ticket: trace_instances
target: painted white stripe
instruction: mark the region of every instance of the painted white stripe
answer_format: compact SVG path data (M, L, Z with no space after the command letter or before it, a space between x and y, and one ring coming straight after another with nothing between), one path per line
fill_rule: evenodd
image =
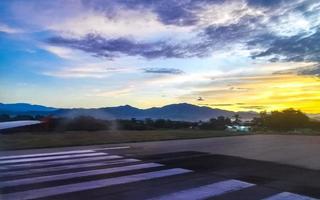
M39 162L30 163L16 164L1 166L0 167L1 170L15 170L22 169L26 167L45 167L55 165L73 164L91 161L95 161L108 160L123 158L122 156L115 155L111 155L109 156L105 156L91 157L79 158L63 160L60 160L46 161L38 163Z
M42 157L34 158L26 158L22 159L6 160L0 161L0 164L7 164L16 163L25 162L42 161L51 160L60 159L73 158L82 157L99 156L103 155L107 155L107 153L99 152L101 153L96 153L78 154L67 155L57 156Z
M154 198L151 199L153 200L200 200L224 194L230 192L240 190L249 187L254 186L254 184L249 183L237 180L226 180L228 181L224 181L203 186L186 190L176 192L166 195Z
M132 147L129 146L121 146L117 147L108 147L104 148L92 149L96 151L99 150L111 150L124 149L128 149Z
M266 200L316 200L318 199L306 196L296 194L288 192L283 192L278 194L277 194L270 197L263 199Z
M125 176L118 177L99 180L85 182L60 186L37 189L20 192L11 193L2 195L2 200L15 200L17 199L22 200L39 198L68 193L99 188L123 184L136 182L145 180L149 180L157 178L166 177L181 174L192 172L193 171L185 169L177 168L172 169L162 170L153 172L143 173Z
M144 164L131 165L127 166L110 168L84 171L72 173L67 173L55 175L36 177L21 179L12 180L6 181L2 181L0 185L0 188L6 187L10 187L24 185L38 183L53 181L59 180L63 180L75 178L92 176L97 175L109 174L113 173L129 171L143 169L158 167L163 166L162 164L154 163L142 163Z
M109 161L104 162L92 163L88 163L72 165L66 165L53 167L39 168L23 170L16 171L0 172L0 177L4 177L21 175L25 175L37 173L49 172L53 172L65 170L76 169L89 167L93 167L106 166L116 164L122 164L127 163L138 162L141 160L135 159L123 159L119 160Z
M95 151L93 150L78 150L74 151L68 151L58 152L46 153L30 154L19 155L7 156L2 156L1 155L0 160L9 159L23 158L36 157L45 156L60 155L69 154L86 153L92 153Z

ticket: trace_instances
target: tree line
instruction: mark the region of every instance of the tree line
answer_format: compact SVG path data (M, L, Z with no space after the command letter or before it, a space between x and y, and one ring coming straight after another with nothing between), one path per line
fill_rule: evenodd
M164 119L152 119L148 118L143 120L134 118L130 119L112 120L107 120L99 119L89 116L80 116L71 118L40 116L22 115L13 116L5 115L0 115L0 121L32 120L41 120L45 122L36 126L24 127L14 129L14 131L75 131L84 130L88 131L109 130L148 130L171 129L194 129L217 130L225 130L228 126L237 125L241 125L245 124L241 120L240 116L236 114L231 118L221 116L216 118L213 118L207 121L194 122L182 121L176 121ZM320 130L320 122L311 119L301 111L290 108L282 111L262 112L250 122L246 122L246 125L250 125L253 130L263 130L286 131L290 131L300 129L309 129Z
M89 116L80 116L72 118L57 117L35 116L16 116L11 118L7 115L0 115L0 121L32 120L40 120L46 122L41 124L35 125L28 127L24 127L16 128L12 131L75 131L84 130L88 131L109 130L148 130L171 129L201 129L220 130L224 130L226 126L231 124L231 119L223 117L213 118L206 122L196 122L180 121L176 121L165 119L154 119L148 118L143 120L134 118L130 119L108 120L99 119Z

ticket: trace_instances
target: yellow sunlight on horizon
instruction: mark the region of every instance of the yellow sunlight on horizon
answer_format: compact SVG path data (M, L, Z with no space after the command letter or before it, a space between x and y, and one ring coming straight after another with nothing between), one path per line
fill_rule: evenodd
M320 113L320 79L316 77L306 76L300 76L292 74L285 75L275 75L240 78L237 83L229 84L229 88L225 90L221 90L203 91L198 94L206 97L206 105L211 107L239 111L251 110L256 111L260 111L264 110L268 111L275 110L282 110L288 108L294 108L310 114ZM214 98L214 101L210 100Z

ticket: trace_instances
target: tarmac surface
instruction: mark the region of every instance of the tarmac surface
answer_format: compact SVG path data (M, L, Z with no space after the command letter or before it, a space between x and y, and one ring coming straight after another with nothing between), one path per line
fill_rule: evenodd
M108 145L59 148L11 151L1 152L0 159L0 199L110 199L114 200L127 199L153 199L158 200L173 199L247 199L266 199L270 200L281 199L320 199L320 158L318 153L320 149L320 137L303 136L254 135L246 136L189 140L181 140Z

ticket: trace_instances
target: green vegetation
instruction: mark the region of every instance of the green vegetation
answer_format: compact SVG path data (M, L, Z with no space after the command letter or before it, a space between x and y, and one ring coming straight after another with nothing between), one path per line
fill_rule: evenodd
M153 130L149 131L79 131L57 132L33 132L20 133L0 134L0 149L4 150L15 149L41 148L50 147L59 147L68 146L87 145L104 144L134 142L155 141L163 140L186 139L218 137L226 136L245 135L243 134L221 131L196 130Z

